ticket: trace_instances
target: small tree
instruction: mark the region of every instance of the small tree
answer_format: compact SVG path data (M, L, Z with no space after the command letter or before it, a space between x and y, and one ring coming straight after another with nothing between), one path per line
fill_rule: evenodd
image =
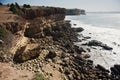
M29 5L25 4L22 6L25 8L30 8L32 7L28 4Z
M12 3L10 6L9 10L13 12L15 15L17 12L15 5Z
M10 7L10 4L8 2L7 6Z
M4 5L1 3L0 1L0 5Z
M16 2L15 1L15 5L19 10L20 8L20 7L18 3Z

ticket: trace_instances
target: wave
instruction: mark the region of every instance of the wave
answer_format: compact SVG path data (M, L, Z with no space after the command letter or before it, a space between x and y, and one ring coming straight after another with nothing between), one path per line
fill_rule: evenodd
M73 20L69 18L71 17L67 17L66 20L71 20L71 23L72 27L77 28L77 27L81 27L85 29L81 34L83 34L85 36L90 36L92 40L97 40L102 42L108 45L109 46L113 47L113 51L97 51L92 53L92 52L90 53L91 57L90 60L91 58L94 62L94 64L100 64L105 67L108 68L112 67L114 64L120 64L120 53L119 55L120 51L120 29L108 28L103 27L99 27L99 24L98 26L94 26L89 24L86 24L78 20ZM115 53L117 54L112 54ZM77 25L74 25L75 24Z

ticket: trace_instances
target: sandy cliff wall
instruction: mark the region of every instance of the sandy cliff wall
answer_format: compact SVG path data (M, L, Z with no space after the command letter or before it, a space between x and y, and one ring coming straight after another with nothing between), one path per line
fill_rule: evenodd
M32 8L28 9L25 9L23 10L24 14L22 14L23 17L27 19L33 19L39 17L45 17L47 19L56 20L54 21L64 20L66 11L64 8L60 8L50 7L39 7L35 9L30 9Z

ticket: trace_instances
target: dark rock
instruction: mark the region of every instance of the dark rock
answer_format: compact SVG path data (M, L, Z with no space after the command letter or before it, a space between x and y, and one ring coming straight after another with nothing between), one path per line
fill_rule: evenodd
M81 52L86 52L83 48L75 45L74 48L75 51L79 54L81 54Z
M106 69L102 66L98 64L96 67L96 68L105 72L109 72L110 71Z
M101 47L102 47L106 50L113 50L113 48L108 46L105 44L106 45L101 45Z
M49 51L48 55L46 55L46 58L48 58L52 59L56 57L57 55L58 54L54 51Z
M84 54L84 58L90 58L90 55L88 54Z
M88 37L84 37L84 39L91 39L91 37L87 36Z
M105 44L104 44L101 42L96 40L92 40L87 43L82 45L94 46L99 46L106 50L110 50L114 49L110 47Z
M66 42L65 46L64 44L65 47L68 51L68 53L74 53L73 45L68 41L69 42Z
M93 33L88 33L91 34Z
M75 26L78 24L73 24Z
M88 52L90 52L92 51L88 48L87 47Z
M92 65L93 63L93 61L91 60L87 60L87 64Z
M113 54L116 54L116 52L113 52Z
M82 32L84 29L81 27L77 28L71 28L76 32Z
M110 68L111 70L111 74L118 75L120 75L120 65L113 65L115 66Z
M96 40L93 40L89 41L87 45L90 46L99 46L103 43L101 42Z
M64 68L64 72L66 75L70 74L70 70L68 68Z

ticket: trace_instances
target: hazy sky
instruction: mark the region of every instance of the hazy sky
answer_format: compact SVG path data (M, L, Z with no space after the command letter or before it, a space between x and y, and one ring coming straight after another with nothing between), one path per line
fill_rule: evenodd
M44 6L42 5L49 6L64 7L67 8L76 8L85 9L87 11L120 11L120 0L0 0L1 2L6 3L19 2L17 3L22 4L26 3L25 4L37 5Z

